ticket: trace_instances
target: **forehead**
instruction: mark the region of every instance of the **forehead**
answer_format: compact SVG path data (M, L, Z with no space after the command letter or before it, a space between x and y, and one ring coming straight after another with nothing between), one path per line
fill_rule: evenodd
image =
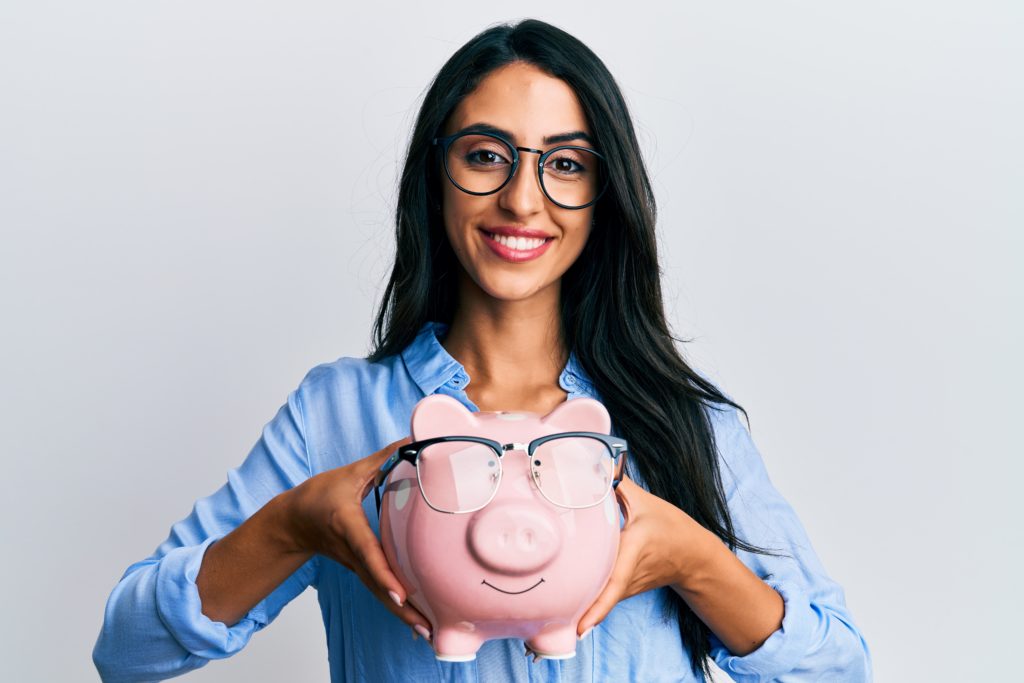
M560 79L550 76L536 67L525 63L514 63L495 70L482 80L476 89L463 99L452 114L446 127L446 135L473 124L486 123L513 133L517 144L538 144L543 137L570 131L590 132L584 112L575 93L569 85Z

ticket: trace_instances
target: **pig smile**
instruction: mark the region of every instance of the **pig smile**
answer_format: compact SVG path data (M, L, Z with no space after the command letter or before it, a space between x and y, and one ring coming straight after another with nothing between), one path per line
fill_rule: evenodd
M519 591L508 591L497 587L485 580L482 581L482 584L486 585L497 591L507 594L512 595L519 595L527 592L535 588L545 581L542 577L538 582L526 589Z

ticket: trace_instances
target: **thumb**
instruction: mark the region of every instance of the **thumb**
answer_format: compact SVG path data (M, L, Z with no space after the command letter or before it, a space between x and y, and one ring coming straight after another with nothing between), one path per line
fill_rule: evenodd
M633 517L632 500L640 489L633 481L624 475L619 484L614 491L621 510L625 519L625 524L628 525Z
M585 633L603 620L612 609L623 599L628 588L636 561L635 552L620 544L619 552L611 575L607 583L595 601L579 620L577 628L578 635Z
M384 483L381 469L392 455L402 446L411 443L411 437L407 436L392 443L364 459L363 482L360 497L365 498L374 487Z

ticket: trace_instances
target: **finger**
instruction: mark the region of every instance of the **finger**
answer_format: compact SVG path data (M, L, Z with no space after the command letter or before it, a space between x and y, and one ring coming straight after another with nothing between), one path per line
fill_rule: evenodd
M396 597L391 599L398 605L404 604L406 597L405 589L391 570L379 541L370 527L363 510L359 507L352 510L347 514L342 513L337 517L343 520L337 528L333 528L329 541L322 552L352 571L359 570L365 574L367 587L389 597L393 592Z
M629 490L638 488L637 486L628 476L624 475L621 480L618 487L616 489L620 494Z
M615 490L616 496L622 509L627 515L630 507L630 502L635 495L639 487L626 476L621 481L619 485Z
M431 627L428 619L406 600L403 588L401 594L381 583L370 572L357 551L343 541L343 554L347 556L347 560L338 559L354 573L360 580L386 607L409 625L425 627L429 631ZM399 588L402 588L396 577L395 582Z
M365 576L363 580L366 585L377 592L379 598L397 615L411 626L419 626L429 632L432 627L428 619L407 602L407 591L392 570L377 538L367 525L362 531L357 533L349 543Z
M358 462L362 468L361 499L366 497L374 486L379 486L382 481L378 481L381 469L392 455L401 447L412 442L411 436L406 436L390 444L384 448Z
M397 603L404 604L407 596L405 589L391 569L378 538L374 533L360 510L360 518L353 521L353 525L349 530L346 540L358 563L363 566L374 583L385 593L389 595L393 592L397 597Z
M387 609L416 631L417 629L427 640L431 630L431 625L428 619L412 605L405 601L400 607L390 595L384 592L374 581L365 568L357 564L352 570L360 580Z
M381 465L401 446L409 444L413 441L409 435L393 442L373 454L365 459L368 464L375 463L375 469Z
M626 595L636 562L636 558L634 553L620 546L620 551L607 584L593 604L581 618L577 625L577 635L580 636L604 620L607 615Z

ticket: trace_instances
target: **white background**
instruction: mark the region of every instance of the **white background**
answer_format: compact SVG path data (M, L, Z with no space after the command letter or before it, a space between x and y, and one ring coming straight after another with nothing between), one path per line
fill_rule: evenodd
M0 680L9 681L95 681L90 656L107 596L126 566L149 554L196 499L217 489L309 367L345 355L365 355L372 313L389 266L396 173L419 97L434 73L458 46L495 21L535 15L568 29L603 57L630 101L660 202L661 256L670 315L687 355L745 407L774 481L798 511L829 571L846 587L848 602L872 649L877 681L995 681L1010 678L1019 652L1020 441L1022 317L1023 9L1014 2L679 3L516 2L513 15L472 2L410 6L332 2L107 2L7 2L0 5L0 422L3 618L0 622ZM315 595L307 591L240 655L189 676L192 681L326 681L326 647Z

